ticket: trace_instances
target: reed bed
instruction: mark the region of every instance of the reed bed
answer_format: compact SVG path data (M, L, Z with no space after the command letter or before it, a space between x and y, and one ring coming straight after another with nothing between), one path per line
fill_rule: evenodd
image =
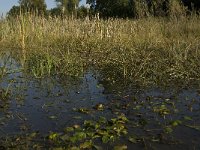
M29 70L35 77L44 77L47 75L60 75L81 76L89 68L93 68L98 71L101 77L109 82L121 82L122 80L128 82L135 82L146 85L159 84L167 83L169 81L175 83L180 81L187 84L193 81L199 81L200 77L200 20L198 15L175 17L148 17L135 20L125 19L110 19L106 20L95 18L89 20L77 19L73 20L69 18L51 17L47 18L29 15L18 16L18 18L6 19L0 21L0 44L1 50L11 50L16 52L18 58L22 63L25 70Z

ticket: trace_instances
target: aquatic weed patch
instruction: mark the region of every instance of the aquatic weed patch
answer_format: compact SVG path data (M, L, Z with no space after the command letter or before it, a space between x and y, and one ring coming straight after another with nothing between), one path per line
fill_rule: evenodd
M198 50L199 46L199 16L183 17L178 20L175 18L165 19L167 18L155 18L151 17L143 19L133 20L112 19L104 20L93 19L88 21L84 20L72 20L65 18L44 18L32 15L20 16L18 20L10 19L4 21L1 26L7 28L1 31L1 38L6 39L6 43L1 42L1 47L15 47L18 54L22 62L26 62L28 68L36 76L43 76L56 73L66 75L79 76L90 67L96 68L100 73L102 78L112 78L116 83L121 77L128 82L136 82L142 85L160 84L164 86L169 82L169 84L176 82L186 82L183 84L188 84L192 81L199 81L199 56L200 54ZM22 20L25 24L23 27L21 24ZM19 31L23 28L23 34Z
M67 122L60 130L56 131L53 130L46 135L35 132L28 134L17 135L8 137L7 139L1 138L1 145L9 148L10 147L19 148L24 145L29 147L46 148L75 149L94 149L105 148L114 149L119 147L124 149L135 148L143 149L145 148L149 149L153 148L158 149L163 146L175 148L181 148L186 147L192 143L194 147L198 148L199 136L200 135L199 128L199 101L196 99L184 97L184 93L176 93L175 97L173 92L171 94L163 92L163 95L157 94L152 94L144 91L144 93L129 95L130 94L123 95L123 93L113 96L111 96L109 102L105 103L98 103L92 106L78 107L71 110L73 115L70 125ZM52 101L52 103L46 103L44 107L49 114L45 117L55 123L59 123L60 114L53 111L55 107L60 110L65 109L56 105ZM188 139L189 135L195 135L192 138ZM70 105L71 101L67 101L67 104ZM85 119L84 117L88 118L92 119Z
M85 120L83 124L84 125L75 125L72 127L66 127L65 129L65 133L63 134L56 133L52 133L49 135L49 139L55 143L59 143L58 146L61 144L62 145L69 146L64 148L71 148L75 146L78 148L82 149L89 148L95 148L95 141L99 139L104 143L113 142L121 136L126 135L127 133L126 125L127 119L124 115L121 115L116 118L110 119L112 120L107 120L106 118L102 117L99 118L98 121L89 120Z
M120 138L122 136L126 135L127 133L126 124L128 120L123 114L115 118L110 119L112 120L107 120L106 118L102 117L99 118L98 121L89 120L85 120L83 124L84 125L75 125L71 127L66 127L63 132L55 133L57 132L52 132L45 138L41 138L43 137L36 132L35 132L25 135L16 135L12 137L1 138L0 143L2 146L2 148L15 148L19 149L20 148L24 149L29 148L50 148L71 149L100 149L101 147L100 143L110 143L114 142Z

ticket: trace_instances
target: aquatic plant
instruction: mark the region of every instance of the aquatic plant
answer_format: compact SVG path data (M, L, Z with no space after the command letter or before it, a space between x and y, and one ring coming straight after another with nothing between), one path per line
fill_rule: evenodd
M23 67L37 77L41 77L54 74L76 76L81 76L85 70L92 67L99 71L102 78L108 81L117 82L122 79L127 82L137 82L142 85L157 84L163 84L167 82L180 82L187 84L193 81L199 81L199 38L200 33L199 20L199 16L194 15L189 17L188 16L164 18L147 17L136 20L116 19L100 20L95 19L87 20L63 18L58 17L54 18L50 17L49 18L39 17L30 14L25 16L20 16L17 18L12 18L3 20L0 25L0 37L1 41L0 43L1 49L15 49L18 57L24 63Z

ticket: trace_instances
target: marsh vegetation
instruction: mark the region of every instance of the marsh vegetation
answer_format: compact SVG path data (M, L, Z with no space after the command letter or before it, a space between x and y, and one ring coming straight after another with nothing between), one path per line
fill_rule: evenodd
M0 21L0 75L1 79L0 86L0 149L49 149L53 148L64 149L137 149L199 149L200 135L200 125L199 118L200 106L199 101L200 59L200 19L196 12L190 16L182 10L165 17L145 16L135 19L121 19L117 18L101 19L95 17L88 19L75 19L71 17L55 16L44 17L27 13L14 18L11 17Z

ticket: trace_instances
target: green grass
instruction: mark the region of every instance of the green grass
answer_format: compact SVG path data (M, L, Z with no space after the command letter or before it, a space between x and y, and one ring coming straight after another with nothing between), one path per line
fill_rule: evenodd
M45 18L28 15L10 19L5 19L0 22L0 44L1 50L10 50L15 51L17 55L16 59L20 60L23 65L24 69L29 71L36 77L43 77L47 75L60 75L81 76L88 68L92 67L100 73L101 78L109 82L121 82L121 80L128 82L136 82L143 85L162 84L179 81L185 83L189 83L192 81L199 81L200 73L199 67L200 65L200 20L198 16L194 15L189 17L184 15L180 17L160 18L149 17L136 20L120 19L96 20L76 20L56 18Z

